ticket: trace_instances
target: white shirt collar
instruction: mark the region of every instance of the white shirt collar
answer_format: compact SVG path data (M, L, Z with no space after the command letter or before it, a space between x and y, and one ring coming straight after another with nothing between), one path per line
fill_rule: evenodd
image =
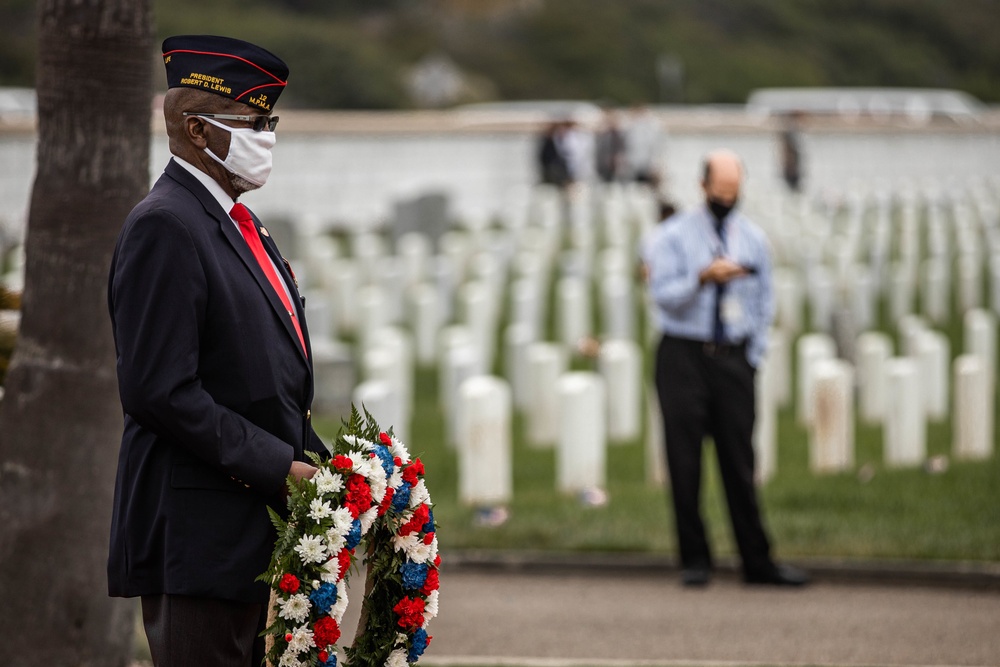
M221 207L228 215L235 202L222 188L216 181L207 174L185 160L173 154L172 156L175 162L182 167L198 180L218 202Z

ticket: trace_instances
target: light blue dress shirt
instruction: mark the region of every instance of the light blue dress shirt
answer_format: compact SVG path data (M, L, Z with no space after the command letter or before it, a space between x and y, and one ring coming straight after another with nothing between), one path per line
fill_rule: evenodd
M713 340L715 316L716 288L714 283L700 284L698 275L717 257L723 255L754 272L750 275L737 278L727 284L723 305L726 343L747 342L747 360L756 368L766 352L768 330L774 317L774 303L770 246L763 231L736 209L723 220L725 245L715 230L716 221L705 204L677 215L661 225L663 229L653 236L645 254L650 270L649 292L657 308L657 324L662 333L677 337L709 342Z

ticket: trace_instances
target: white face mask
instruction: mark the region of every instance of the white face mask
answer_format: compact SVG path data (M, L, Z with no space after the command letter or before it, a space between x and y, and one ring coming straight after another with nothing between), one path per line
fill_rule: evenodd
M206 147L204 151L229 171L258 187L265 185L272 168L271 148L276 144L275 132L271 131L256 132L251 128L232 128L210 118L200 117L204 120L229 132L231 137L228 155L224 161Z

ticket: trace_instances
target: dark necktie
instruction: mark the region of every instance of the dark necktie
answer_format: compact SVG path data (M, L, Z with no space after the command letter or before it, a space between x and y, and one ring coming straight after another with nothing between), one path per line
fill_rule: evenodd
M306 346L299 322L283 285L276 273L274 267L261 242L258 230L248 209L242 203L236 203L230 211L230 215L238 224L242 233L250 249L274 290L280 299L293 324L304 351L306 351Z
M714 310L714 318L713 339L714 345L722 345L725 341L725 334L724 323L722 317L722 304L726 287L725 283L716 283L716 296ZM725 255L725 226L720 220L716 225L716 230L720 241L719 256Z

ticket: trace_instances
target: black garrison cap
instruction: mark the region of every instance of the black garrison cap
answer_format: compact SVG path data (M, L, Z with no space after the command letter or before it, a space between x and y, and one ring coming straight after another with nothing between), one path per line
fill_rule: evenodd
M220 95L249 105L266 112L270 111L287 83L288 67L281 59L264 49L244 41L226 37L206 35L185 35L166 38L162 46L163 56L169 88L190 87Z

